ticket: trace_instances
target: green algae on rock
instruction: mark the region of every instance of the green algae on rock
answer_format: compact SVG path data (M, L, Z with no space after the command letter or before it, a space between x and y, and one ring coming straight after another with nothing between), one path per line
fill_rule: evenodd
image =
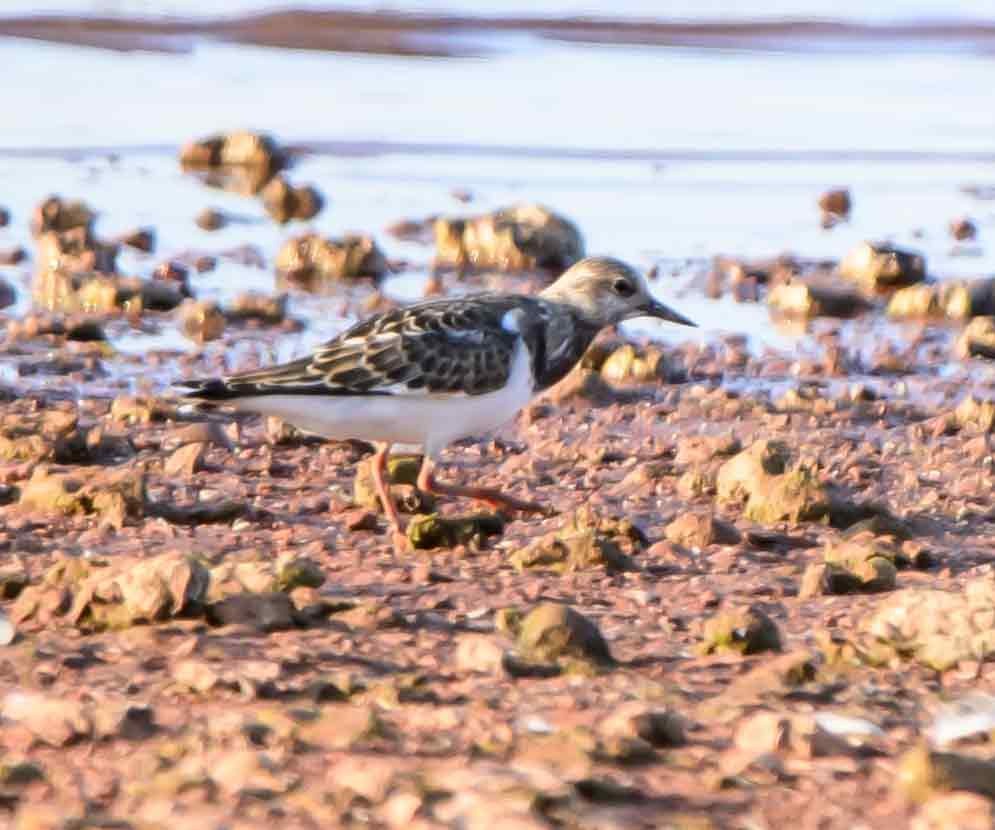
M781 639L780 632L775 622L757 607L745 607L721 612L706 621L702 631L702 641L699 647L701 653L708 655L729 652L745 655L750 655L768 651L781 651Z
M575 658L607 663L614 662L609 648L596 624L579 612L569 606L557 603L546 602L537 606L518 620L516 628L516 645L525 658L545 663L553 663L563 658Z
M454 517L443 516L435 513L427 515L417 515L408 523L407 536L415 550L429 550L443 548L451 548L461 545L472 545L481 546L491 537L501 535L504 531L505 521L499 514L479 514L470 516Z
M640 568L631 556L646 547L648 541L642 531L628 520L600 516L585 506L572 514L560 530L550 533L512 554L509 561L517 570L546 569L563 574L593 567L604 567L607 572L631 571Z
M717 486L719 500L725 502L740 502L745 500L744 516L763 525L784 521L793 522L812 521L829 522L831 502L829 492L819 479L814 464L802 461L793 461L791 451L782 441L759 440L721 466L718 473Z

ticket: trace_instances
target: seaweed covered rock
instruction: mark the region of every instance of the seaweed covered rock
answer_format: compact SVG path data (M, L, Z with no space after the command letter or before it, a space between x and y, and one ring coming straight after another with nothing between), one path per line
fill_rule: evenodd
M144 513L146 502L144 473L138 469L129 467L104 470L97 474L84 477L80 474L52 472L44 466L38 466L21 489L18 505L26 510L41 513L56 513L66 515L97 515L101 523L120 528L128 518L140 518Z
M588 507L583 507L570 516L563 528L545 536L513 554L510 560L517 570L542 569L564 573L602 566L609 572L637 570L638 566L632 556L646 547L648 542L642 531L628 520L600 516Z
M520 204L486 214L464 218L436 218L434 225L437 264L454 266L461 269L493 269L509 271L522 271L542 269L558 272L568 268L584 256L584 243L578 228L567 219L540 205Z
M978 357L995 360L995 316L973 318L958 338L956 345L956 352L959 357L964 358Z
M180 329L186 337L199 344L218 339L224 334L226 323L226 318L218 304L212 301L205 301L187 300L178 308Z
M898 566L910 564L897 548L868 534L863 533L860 537L827 547L822 563L810 565L803 575L799 595L802 599L822 594L838 594L887 591L895 587Z
M606 356L600 367L601 377L608 382L615 384L630 382L635 383L647 383L667 380L671 373L664 353L660 348L652 347L638 349L631 344L623 344Z
M871 306L858 292L837 286L830 286L814 281L793 280L775 285L768 291L767 302L772 312L785 317L806 319L820 317L850 318L867 311Z
M415 550L428 550L466 545L481 547L489 538L501 535L504 531L505 522L499 514L480 514L468 516L443 516L434 513L429 515L417 515L409 523L407 529L407 538Z
M995 279L988 278L971 281L954 280L915 285L899 289L890 297L886 310L887 315L894 319L945 318L958 320L995 314Z
M926 275L926 264L923 255L886 243L863 242L850 251L839 265L839 272L842 277L855 283L869 293L875 293L879 291L922 282Z
M61 464L83 463L126 457L133 453L131 445L126 438L112 436L98 426L82 426L75 411L49 410L28 415L8 415L0 419L0 460L17 462L24 461L49 461Z
M59 233L80 228L91 230L97 213L82 200L66 200L56 195L48 197L35 207L31 218L30 225L32 235L38 237L45 233L54 231Z
M518 651L527 659L542 663L554 663L563 658L576 658L601 662L614 662L609 648L596 624L575 609L559 603L546 602L537 606L524 616L510 615L506 628L514 635Z
M421 457L412 455L398 455L389 457L387 464L387 477L395 503L400 511L411 514L428 513L434 510L436 501L433 495L418 489L416 484L421 465ZM381 512L383 508L375 487L372 470L373 458L367 458L357 464L353 485L353 502L357 506Z
M379 278L387 274L388 267L386 258L371 236L347 235L341 238L324 238L316 234L306 234L287 241L277 254L276 265L278 276L284 284L320 294L330 284L340 280L366 277Z
M266 184L260 194L265 210L277 222L284 224L292 220L310 220L320 212L324 204L322 196L314 187L305 185L295 186L289 183L283 176L277 175Z
M828 521L830 513L830 496L826 487L821 483L813 464L795 459L787 445L780 441L759 440L721 466L718 473L717 484L719 501L728 502L745 502L744 516L761 524L781 522Z
M259 192L273 176L287 165L287 155L269 135L248 131L235 131L217 134L185 144L180 150L180 163L184 170L200 172L208 183L245 195L253 195Z
M780 632L775 622L757 607L744 607L718 613L705 622L702 632L702 641L699 648L703 655L730 652L746 655L750 655L768 651L781 651L781 639Z

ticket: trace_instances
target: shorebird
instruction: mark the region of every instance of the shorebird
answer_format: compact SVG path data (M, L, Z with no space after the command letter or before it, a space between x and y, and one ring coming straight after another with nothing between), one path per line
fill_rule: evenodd
M502 510L543 512L542 506L515 498L497 490L443 483L435 478L436 461L443 448L458 439L485 434L507 423L536 396L563 378L576 365L601 329L642 315L690 327L696 324L654 299L638 271L614 258L592 257L578 262L538 295L485 293L456 298L434 299L380 313L353 326L306 357L272 367L219 378L183 382L185 397L279 418L307 432L331 439L359 439L375 444L373 473L376 490L392 529L395 546L404 548L406 541L385 471L393 444L422 447L424 455L416 487L430 493L475 499Z

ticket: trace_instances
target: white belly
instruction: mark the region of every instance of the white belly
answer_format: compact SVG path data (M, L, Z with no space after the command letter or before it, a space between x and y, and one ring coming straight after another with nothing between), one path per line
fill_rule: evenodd
M448 444L461 438L484 434L509 422L534 397L528 349L520 342L514 357L508 384L500 390L476 396L420 394L418 390L392 395L347 396L297 395L270 395L246 397L232 402L236 409L278 417L302 430L328 438L340 440L349 439L422 446L427 454L435 456Z

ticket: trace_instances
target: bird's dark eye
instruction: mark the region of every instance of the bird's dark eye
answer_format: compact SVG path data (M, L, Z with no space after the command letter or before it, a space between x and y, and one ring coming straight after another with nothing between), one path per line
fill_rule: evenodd
M635 292L635 288L633 284L627 280L623 279L617 279L613 284L613 289L616 294L622 297L627 297L632 296Z

